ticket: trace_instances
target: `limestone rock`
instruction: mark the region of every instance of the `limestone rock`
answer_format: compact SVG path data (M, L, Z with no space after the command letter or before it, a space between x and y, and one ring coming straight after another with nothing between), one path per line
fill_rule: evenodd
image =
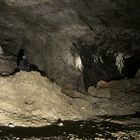
M0 55L4 54L3 53L3 51L0 45Z
M140 24L140 1L136 0L130 1L132 0L115 0L111 1L107 0L50 0L0 0L0 44L4 50L13 54L16 56L20 49L24 49L29 63L35 65L41 70L45 72L50 80L55 82L63 88L84 91L83 76L82 70L79 70L75 64L76 55L74 55L71 49L80 36L89 45L95 42L99 46L103 43L107 36L101 36L101 40L99 42L94 40L95 35L105 33L111 38L126 39L126 43L132 42L131 47L138 45L137 49L133 49L133 53L140 54L139 44ZM93 91L88 92L92 95L80 95L78 92L78 98L73 99L65 95L60 91L62 89L52 83L46 78L42 77L37 73L29 73L23 72L10 77L0 77L0 123L7 124L11 123L15 125L26 126L41 126L54 121L60 118L69 120L91 118L96 115L122 115L131 114L136 112L140 112L140 85L139 78L120 80L111 82L109 89L103 89L98 91L98 93ZM0 64L0 72L5 70L12 72L16 61L7 63L7 60L2 60L5 64ZM121 45L114 43L117 47L121 47Z
M135 30L133 31L139 33L139 26L140 22L139 17L139 2L135 0L134 2L126 1L125 2L118 0L111 1L105 0L99 0L97 1L89 0L88 1L82 0L31 0L0 0L0 44L7 50L11 52L16 55L21 48L25 49L27 57L30 63L35 65L41 70L45 71L45 72L51 80L57 82L60 86L72 89L76 89L81 91L85 88L79 84L82 74L76 67L74 63L75 59L70 50L71 46L73 46L73 42L79 38L82 35L92 30L92 32L101 32L108 29L108 27L119 28L122 30L126 31L131 28Z
M104 88L98 89L93 86L92 86L88 88L88 94L94 97L105 98L110 98L110 88Z
M16 58L12 56L8 56L0 55L0 75L3 76L7 76L13 73L17 67L15 59Z
M140 78L140 69L139 69L136 75L136 78Z
M61 120L83 120L91 118L102 115L123 115L132 114L140 111L140 98L139 94L140 89L139 88L140 86L139 79L128 80L114 81L111 82L108 91L104 89L98 90L98 94L94 95L84 94L78 94L78 96L73 98L70 97L61 92L61 88L54 83L50 82L46 77L42 77L39 73L35 72L20 72L15 75L8 77L0 77L0 121L1 125L6 125L11 123L15 126L42 126L50 124L57 121L60 117ZM94 94L93 92L89 94ZM109 93L107 95L104 93Z
M25 6L34 5L45 2L49 2L51 0L5 0L6 3L10 5L17 6Z
M70 120L79 119L82 117L82 113L81 113L77 110L70 104L69 103L67 98L64 94L60 92L61 89L56 85L54 85L46 78L41 77L39 73L33 72L29 73L25 72L20 72L15 75L16 76L11 76L8 78L0 78L0 122L4 125L11 123L15 125L26 126L38 126L47 125L47 123L50 123L56 121L60 118L63 120Z

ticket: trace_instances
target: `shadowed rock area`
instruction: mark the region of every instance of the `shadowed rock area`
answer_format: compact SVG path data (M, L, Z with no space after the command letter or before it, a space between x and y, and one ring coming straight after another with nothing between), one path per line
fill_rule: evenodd
M99 86L103 86L103 87L107 86L107 82L105 86L101 84L103 80L108 82L112 80L116 80L126 78L134 78L137 72L140 67L140 53L139 48L140 44L138 40L140 39L140 34L136 33L135 31L131 29L123 30L120 28L110 28L107 30L105 30L99 33L89 32L81 36L77 41L73 43L74 45L75 46L71 47L72 51L76 53L80 56L82 65L83 77L83 81L85 89L87 91L88 87L93 85L98 87Z

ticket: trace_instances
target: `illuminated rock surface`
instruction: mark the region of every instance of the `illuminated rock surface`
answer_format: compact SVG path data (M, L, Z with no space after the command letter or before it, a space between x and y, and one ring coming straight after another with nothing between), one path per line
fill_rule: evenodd
M8 77L1 77L0 80L0 121L1 125L6 125L10 123L14 124L16 126L42 126L51 124L51 122L56 122L59 118L63 120L84 120L99 115L121 115L134 114L139 111L140 107L139 92L139 79L137 78L133 80L129 80L115 81L110 83L109 89L102 89L98 90L91 87L89 94L85 95L80 93L78 97L72 98L61 92L61 88L54 83L50 82L46 77L42 77L39 73L35 72L20 72L15 75ZM75 91L70 90L74 93Z

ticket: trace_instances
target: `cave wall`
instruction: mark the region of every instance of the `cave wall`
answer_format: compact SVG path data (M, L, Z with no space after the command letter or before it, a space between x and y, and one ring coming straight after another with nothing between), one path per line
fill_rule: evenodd
M125 1L117 0L59 0L61 1L53 0L31 0L27 1L21 0L0 0L0 44L7 50L14 54L18 53L19 49L23 48L25 50L27 58L30 64L36 65L39 69L44 71L50 79L56 82L63 87L68 88L77 89L81 91L84 91L82 72L76 67L75 62L75 56L73 56L70 49L74 42L82 35L92 30L94 32L101 32L104 30L108 30L108 28L119 28L123 30L131 29L139 34L140 28L139 29L140 19L140 9L139 11L140 3L138 0L130 1L132 0L123 0Z

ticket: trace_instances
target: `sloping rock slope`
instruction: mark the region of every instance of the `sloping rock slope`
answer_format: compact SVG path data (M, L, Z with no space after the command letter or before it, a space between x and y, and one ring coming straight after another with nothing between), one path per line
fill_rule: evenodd
M135 78L134 80L130 80L111 82L108 88L98 90L93 87L89 88L88 95L86 95L79 93L80 96L78 96L75 98L71 98L67 96L61 92L61 88L54 83L52 83L46 78L41 76L39 73L35 72L28 73L26 72L20 72L15 75L8 77L1 77L0 80L0 125L7 125L11 123L17 126L42 126L51 124L52 122L56 122L59 118L62 120L80 120L91 119L96 116L111 115L124 115L133 114L140 111L140 101L139 94L140 88L139 77ZM71 91L73 93L77 91Z

